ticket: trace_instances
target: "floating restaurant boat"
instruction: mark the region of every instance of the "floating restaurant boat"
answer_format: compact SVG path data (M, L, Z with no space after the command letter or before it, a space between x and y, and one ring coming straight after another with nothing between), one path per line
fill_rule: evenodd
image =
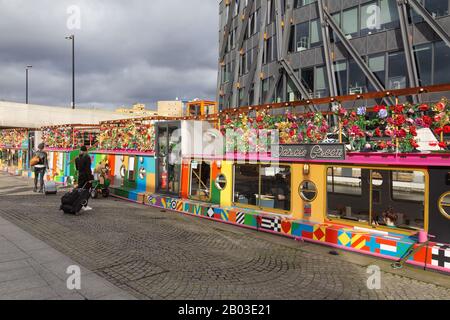
M399 103L397 97L450 90L450 86L436 86L374 93L231 109L217 114L206 114L176 118L155 117L104 122L100 124L96 147L91 153L94 167L105 162L110 169L111 191L114 196L170 211L181 213L333 247L450 273L450 164L449 140L450 132L450 103L445 99L427 103ZM361 105L364 98L380 99L380 105L343 108L344 102L352 101ZM308 104L334 104L331 112L306 112ZM386 107L381 100L386 97L396 98L395 105Z

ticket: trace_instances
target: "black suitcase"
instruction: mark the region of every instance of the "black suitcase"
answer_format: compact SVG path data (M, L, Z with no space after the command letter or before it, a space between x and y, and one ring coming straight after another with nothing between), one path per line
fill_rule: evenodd
M82 207L87 206L90 196L90 191L83 188L79 189L75 189L71 192L65 194L61 199L61 204L60 209L66 214L77 214L81 211Z

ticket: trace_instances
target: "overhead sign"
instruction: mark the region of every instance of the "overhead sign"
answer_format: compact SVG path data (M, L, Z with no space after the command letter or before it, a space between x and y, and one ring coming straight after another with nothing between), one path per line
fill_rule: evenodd
M346 153L345 144L290 144L286 145L272 145L272 158L289 159L314 160L346 160Z

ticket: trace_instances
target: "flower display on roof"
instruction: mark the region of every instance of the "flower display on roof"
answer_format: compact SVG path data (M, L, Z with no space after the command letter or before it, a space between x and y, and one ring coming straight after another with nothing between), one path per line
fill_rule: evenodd
M119 124L107 124L103 125L98 138L98 148L102 150L115 151L128 151L151 152L155 152L155 129L153 125L149 124L138 124L132 121L127 121Z
M27 140L28 138L28 130L24 129L11 129L7 130L0 130L0 147L17 148L22 148L22 147Z

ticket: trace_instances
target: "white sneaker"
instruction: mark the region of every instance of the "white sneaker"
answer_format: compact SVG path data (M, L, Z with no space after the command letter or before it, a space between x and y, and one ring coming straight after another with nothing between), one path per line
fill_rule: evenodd
M82 207L82 210L85 211L90 211L94 209L88 206L85 207Z

